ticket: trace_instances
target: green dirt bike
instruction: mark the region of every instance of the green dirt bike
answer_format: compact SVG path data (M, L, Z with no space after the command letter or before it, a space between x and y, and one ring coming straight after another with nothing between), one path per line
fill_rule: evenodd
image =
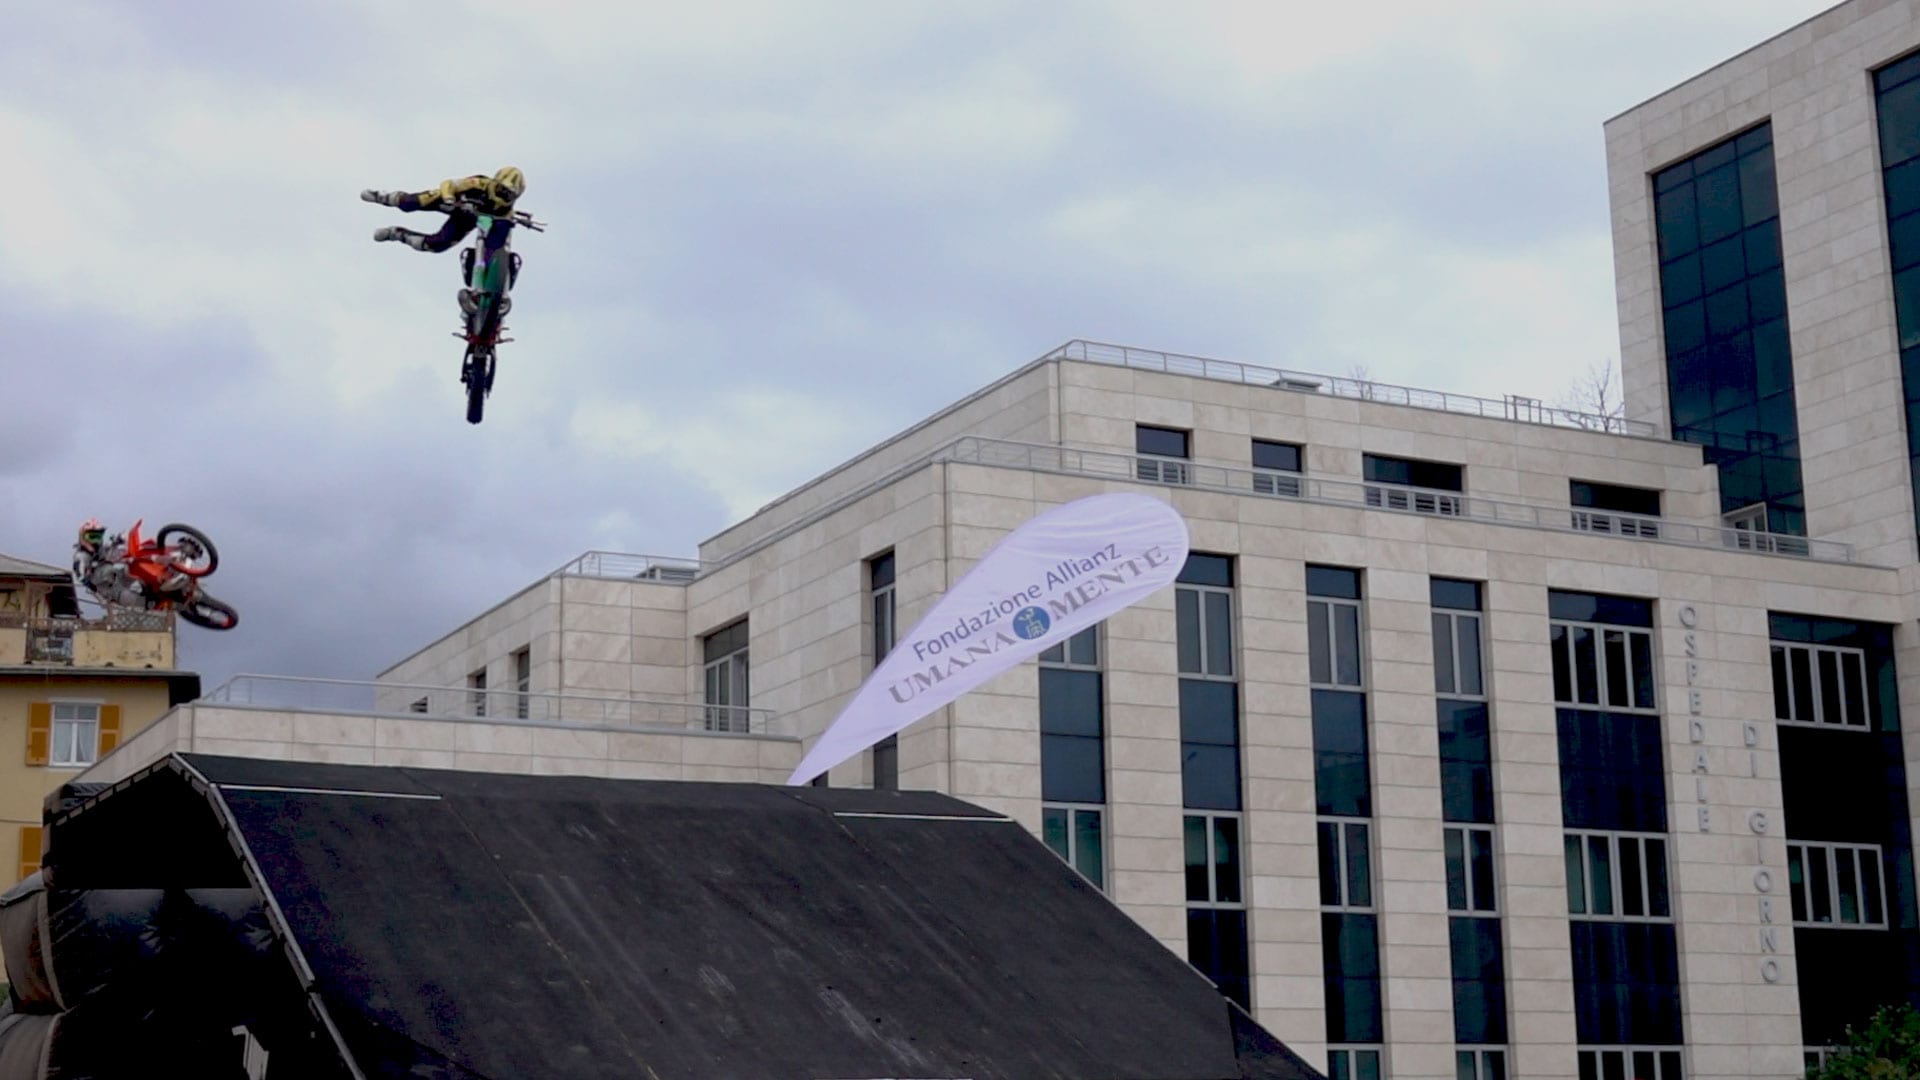
M472 243L461 253L462 271L467 287L461 291L460 302L464 319L463 329L453 335L467 341L461 379L467 390L467 422L478 425L495 378L496 347L513 339L501 336L505 328L503 320L511 308L510 292L517 277L521 258L510 250L510 233L516 225L543 232L546 226L522 211L503 216L479 213Z

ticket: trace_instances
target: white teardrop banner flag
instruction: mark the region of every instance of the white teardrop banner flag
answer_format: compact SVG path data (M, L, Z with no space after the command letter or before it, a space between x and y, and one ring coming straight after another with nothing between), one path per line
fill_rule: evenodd
M1185 564L1190 542L1185 520L1166 502L1138 493L1113 493L1084 498L1037 515L1000 541L907 634L903 634L789 778L789 785L802 785L1010 668L1172 583Z

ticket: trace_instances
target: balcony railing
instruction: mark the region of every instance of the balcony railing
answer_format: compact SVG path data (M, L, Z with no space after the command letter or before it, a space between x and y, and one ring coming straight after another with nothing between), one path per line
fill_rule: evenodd
M937 453L935 459L1120 480L1138 480L1236 494L1247 494L1498 524L1838 562L1853 562L1852 546L1838 542L1602 512L1584 508L1537 505L1484 498L1470 494L1224 467L1192 462L1171 462L1180 468L1169 470L1167 459L964 436Z
M1238 383L1514 421L1641 437L1655 437L1656 429L1652 423L1548 406L1536 399L1515 395L1494 399L1400 386L1374 381L1292 371L1111 344L1073 340L1048 353L1043 359L1065 359L1130 367Z
M265 709L406 718L412 717L668 733L701 732L729 735L789 735L777 714L765 709L625 697L298 677L245 674L233 676L198 700L203 704Z

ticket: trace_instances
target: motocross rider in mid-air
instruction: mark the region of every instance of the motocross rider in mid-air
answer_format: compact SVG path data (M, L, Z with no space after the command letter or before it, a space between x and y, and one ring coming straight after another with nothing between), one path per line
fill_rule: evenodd
M77 581L105 604L130 608L146 608L150 599L142 584L128 572L125 537L118 535L109 537L98 519L88 519L80 528L75 547L73 570ZM189 591L191 582L188 576L175 569L161 585L161 596Z
M428 234L391 226L376 229L373 240L401 242L421 252L444 252L458 243L476 228L478 212L502 219L512 214L515 203L525 189L525 177L521 170L510 166L499 169L493 176L475 175L443 182L437 189L414 193L368 189L360 193L363 200L411 212L430 210L447 214L447 220L437 232ZM461 288L459 298L461 309L471 315L477 308L471 289ZM463 256L463 280L472 280L470 255ZM509 270L509 289L517 275L517 256ZM510 300L502 298L501 315L510 308ZM495 228L504 234L507 224L495 224ZM490 248L498 238L489 235Z

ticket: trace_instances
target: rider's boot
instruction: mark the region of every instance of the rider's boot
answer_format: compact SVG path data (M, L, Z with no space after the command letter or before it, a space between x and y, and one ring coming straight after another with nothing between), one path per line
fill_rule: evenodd
M471 289L463 288L458 291L457 297L459 305L463 313L470 316L476 314L478 310L477 294Z
M360 194L360 198L364 201L389 206L396 206L404 193L395 191L384 192L373 189L365 189Z
M416 250L425 251L428 237L424 234L397 227L388 226L375 230L373 238L377 243L390 241L404 243Z

